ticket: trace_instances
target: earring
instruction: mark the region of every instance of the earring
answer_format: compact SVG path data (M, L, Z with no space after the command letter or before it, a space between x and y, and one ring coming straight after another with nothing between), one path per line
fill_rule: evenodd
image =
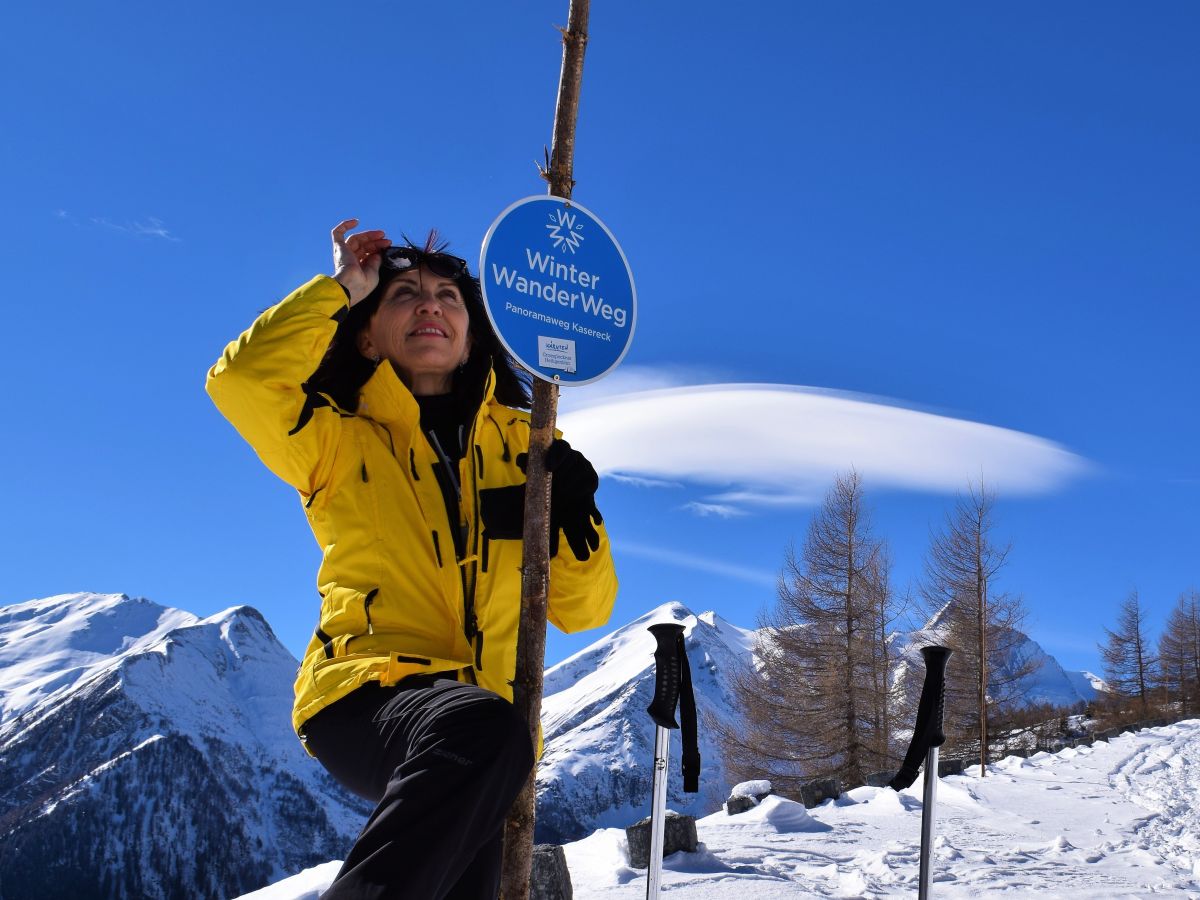
M375 353L370 359L371 362L376 365L380 364L382 360L381 354Z

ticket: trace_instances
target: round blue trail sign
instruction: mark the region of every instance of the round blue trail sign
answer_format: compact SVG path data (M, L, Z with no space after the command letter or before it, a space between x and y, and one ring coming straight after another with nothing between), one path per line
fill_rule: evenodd
M486 310L501 341L514 358L538 378L562 384L585 384L605 376L619 364L630 346L636 319L636 293L629 265L615 238L597 217L574 202L551 196L535 196L519 200L504 210L490 227L483 241L479 272Z

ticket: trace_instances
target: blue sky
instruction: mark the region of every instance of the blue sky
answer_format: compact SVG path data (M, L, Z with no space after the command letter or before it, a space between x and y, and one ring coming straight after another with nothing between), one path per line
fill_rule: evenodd
M640 305L635 343L617 374L564 396L562 419L606 473L600 494L623 582L613 626L671 599L749 626L769 602L788 541L800 542L818 496L838 469L859 468L902 590L919 575L928 536L967 479L981 472L1000 490L996 533L1013 547L999 587L1025 596L1032 635L1069 667L1099 669L1095 643L1134 587L1159 623L1182 590L1200 586L1198 370L1200 123L1194 113L1200 9L1194 3L800 4L594 3L577 140L575 198L601 217L622 243L637 281ZM354 16L323 3L26 5L13 13L3 59L0 243L10 278L3 377L11 392L0 458L8 475L0 603L80 590L133 593L204 615L240 602L258 606L297 655L315 624L317 551L294 496L265 470L203 395L203 372L257 312L329 265L328 230L341 218L418 236L435 225L472 259L491 220L514 199L545 192L534 166L550 138L567 2L398 4ZM559 660L599 634L563 638L551 630L548 660ZM910 449L924 435L945 455Z

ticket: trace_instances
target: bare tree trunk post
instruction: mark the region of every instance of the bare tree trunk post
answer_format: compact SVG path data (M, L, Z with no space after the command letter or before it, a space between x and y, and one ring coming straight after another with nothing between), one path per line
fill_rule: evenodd
M987 657L988 646L987 639L987 583L983 573L982 552L977 553L977 583L979 618L978 622L979 634L980 677L979 684L980 745L980 776L985 777L987 773L988 751L988 718L987 695L988 674Z
M1189 636L1191 651L1191 669L1189 676L1191 687L1192 706L1184 712L1193 712L1197 705L1197 697L1200 693L1200 619L1197 615L1197 604L1200 597L1194 589L1189 596L1188 617L1190 625Z
M855 609L855 592L858 588L855 582L855 554L854 532L857 522L853 510L848 525L846 592L845 606L846 644L846 671L844 681L847 700L846 716L848 745L848 774L852 782L858 782L862 780L861 764L859 750L859 737L857 699L855 690L854 639Z
M988 583L981 574L979 580L979 778L984 778L988 773Z
M543 689L549 571L550 476L545 469L545 453L554 437L559 389L558 385L534 378L523 541L524 552L521 609L514 688L514 705L529 725L531 741L536 749L540 739L540 717ZM570 199L573 186L573 163L575 132L587 35L589 0L570 0L567 29L562 29L563 55L549 168L543 175L549 183L549 195ZM505 825L501 896L507 900L525 900L529 897L533 842L536 793L536 765L512 807Z

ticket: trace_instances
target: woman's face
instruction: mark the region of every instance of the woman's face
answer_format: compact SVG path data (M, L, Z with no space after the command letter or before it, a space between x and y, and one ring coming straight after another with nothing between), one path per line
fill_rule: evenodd
M466 360L470 349L469 318L461 292L454 280L434 275L422 266L400 274L389 283L375 313L359 337L359 351L369 358L380 356L393 364L403 382L418 396L441 394L450 392L454 370Z

